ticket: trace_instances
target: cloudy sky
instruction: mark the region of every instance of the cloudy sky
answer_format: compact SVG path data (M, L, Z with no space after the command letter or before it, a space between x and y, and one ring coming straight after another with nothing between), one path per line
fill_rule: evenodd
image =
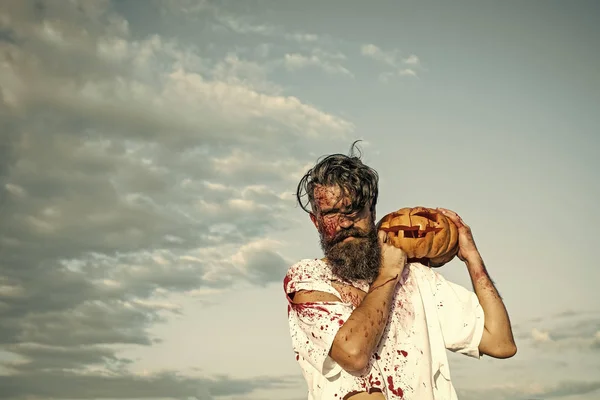
M462 399L596 399L600 397L600 271L597 260L599 178L600 72L600 6L594 1L415 2L339 0L315 1L89 0L3 0L0 11L0 399L93 399L299 400L307 397L305 385L291 349L281 282L288 266L301 258L321 257L317 235L307 216L293 202L299 176L322 154L347 151L353 140L362 139L363 159L381 173L379 216L404 206L442 206L456 210L470 226L513 319L519 354L511 360L473 360L451 354L452 374ZM469 286L464 265L455 260L439 270L450 280Z

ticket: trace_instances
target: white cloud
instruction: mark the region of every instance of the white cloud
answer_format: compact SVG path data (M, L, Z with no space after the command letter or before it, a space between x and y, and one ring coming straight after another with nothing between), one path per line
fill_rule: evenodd
M220 12L216 19L226 27L232 31L239 34L254 34L268 36L273 36L277 34L279 28L266 24L254 24L247 18L224 14L225 13Z
M403 69L398 71L398 75L403 76L417 76L417 74L414 70L410 69Z
M6 285L8 284L2 285L0 283L0 299L3 298L16 298L23 297L25 294L25 290L23 286L21 285Z
M17 185L16 185L9 183L5 184L5 189L6 189L8 193L16 197L24 197L26 194L23 188Z
M381 49L377 46L373 44L366 44L361 47L361 53L366 56L392 67L397 67L397 50L390 52L386 52Z
M408 65L419 65L420 63L420 62L419 58L415 55L410 55L409 57L403 60L404 63Z
M168 77L168 83L162 93L168 100L160 100L164 103L170 100L176 103L178 113L181 118L190 118L195 121L196 115L191 108L197 109L202 106L203 111L215 115L219 115L224 121L228 118L240 122L255 119L267 118L283 125L293 134L306 134L317 136L328 134L344 135L353 129L352 124L338 117L323 112L310 105L302 103L299 99L293 96L271 95L259 92L247 86L237 83L226 83L222 81L209 81L197 74L178 69L172 72ZM271 135L275 133L263 130L262 135ZM172 112L177 112L173 106Z
M416 55L412 54L401 60L400 51L395 49L390 51L386 51L373 44L366 44L361 46L361 54L364 56L372 59L387 67L389 69L379 74L379 80L382 82L386 82L395 77L409 76L418 77L416 69L420 66L420 60Z
M282 38L288 41L296 42L300 44L313 44L320 41L320 37L316 34L303 32L288 32L282 27L264 23L254 23L251 18L232 15L217 9L215 15L216 20L224 27L238 34L249 34L263 36L278 39Z
M294 41L312 43L319 41L319 39L318 35L314 34L302 33L293 33L291 34L286 34L286 37L291 40L296 40Z
M547 342L552 341L548 332L542 332L537 329L534 328L531 333L531 335L534 341L539 342Z
M215 80L224 81L234 85L243 85L265 93L274 94L281 94L282 88L267 80L267 68L264 63L260 64L256 62L241 59L236 53L230 53L222 60L218 61L212 71L212 76Z
M317 67L330 74L339 74L353 77L353 74L349 70L338 63L333 63L329 61L321 59L320 57L314 54L308 56L296 53L286 54L284 58L284 63L289 70L295 70L310 67Z

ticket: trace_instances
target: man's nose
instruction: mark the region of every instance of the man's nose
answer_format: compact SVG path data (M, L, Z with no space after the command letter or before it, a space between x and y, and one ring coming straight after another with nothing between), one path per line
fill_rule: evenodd
M347 229L353 226L354 222L353 218L348 217L350 216L341 215L339 218L339 226L345 229Z

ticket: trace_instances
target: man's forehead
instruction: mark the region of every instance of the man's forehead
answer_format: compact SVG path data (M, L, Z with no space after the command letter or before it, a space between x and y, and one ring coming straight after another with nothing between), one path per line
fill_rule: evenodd
M325 195L337 197L341 195L342 191L339 185L324 185L318 184L320 185L315 185L314 191L316 196L318 194L322 196Z
M349 196L343 192L339 186L335 185L334 186L316 185L314 191L314 197L316 205L320 208L329 207L334 207L349 206L352 202Z

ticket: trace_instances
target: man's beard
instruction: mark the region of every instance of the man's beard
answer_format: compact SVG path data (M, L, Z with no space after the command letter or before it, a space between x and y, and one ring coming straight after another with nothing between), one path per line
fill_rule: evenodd
M371 283L377 278L379 271L381 256L381 251L375 227L372 227L369 231L365 231L355 228L339 231L336 236L329 240L325 238L323 233L320 234L320 242L323 252L332 268L332 273L342 279L351 281L364 280ZM342 241L349 237L355 238L347 242Z

